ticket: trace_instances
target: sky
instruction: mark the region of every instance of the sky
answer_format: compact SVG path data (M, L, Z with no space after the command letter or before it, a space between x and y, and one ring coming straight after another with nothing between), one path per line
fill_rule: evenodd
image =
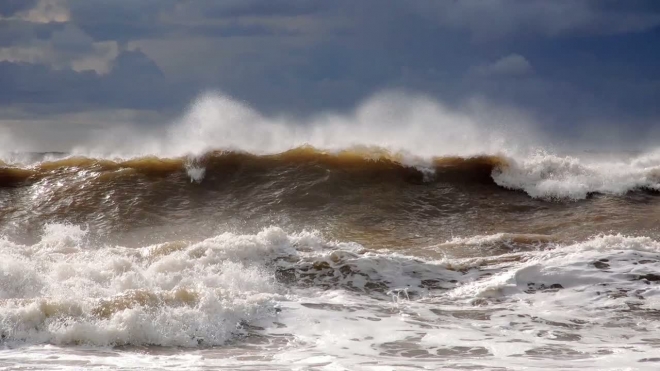
M201 93L219 91L267 115L287 114L303 117L324 112L348 112L381 91L398 91L427 96L453 108L474 102L521 111L547 132L559 137L606 131L615 136L647 137L660 128L660 1L650 0L481 0L412 0L400 1L378 0L291 1L273 0L176 1L170 0L1 0L0 5L0 132L26 137L66 138L89 128L101 129L126 122L145 127L164 125L181 114Z

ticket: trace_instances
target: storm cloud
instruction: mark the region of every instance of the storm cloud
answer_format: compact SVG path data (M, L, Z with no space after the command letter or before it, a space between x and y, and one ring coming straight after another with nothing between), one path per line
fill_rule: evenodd
M195 97L209 90L218 90L247 103L264 114L307 115L325 111L349 110L380 91L397 90L424 94L452 106L476 99L526 112L551 133L571 133L577 128L624 123L638 133L653 129L660 114L660 51L660 5L654 1L495 0L491 1L294 1L131 1L41 0L37 1L3 1L0 10L0 125L18 127L66 114L85 113L93 122L94 112L132 111L162 118L142 123L156 126L179 114Z

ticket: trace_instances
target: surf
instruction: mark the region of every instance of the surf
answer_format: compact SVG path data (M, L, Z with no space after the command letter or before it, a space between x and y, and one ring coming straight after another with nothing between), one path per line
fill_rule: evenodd
M222 93L210 92L200 95L180 117L156 127L142 126L138 123L107 129L102 136L87 136L61 152L41 153L25 151L26 145L16 138L14 147L5 147L0 166L0 184L14 186L30 183L58 173L85 171L111 178L118 173L165 177L185 171L192 182L202 182L206 175L248 166L257 167L318 164L328 169L398 174L418 182L457 179L494 183L505 188L524 192L531 197L549 200L582 200L594 194L620 195L639 190L659 191L660 157L655 149L643 148L633 155L623 152L596 154L580 149L580 143L563 148L541 131L533 118L521 112L476 101L453 107L421 95L387 90L370 97L348 112L320 112L303 117L284 113L267 115Z

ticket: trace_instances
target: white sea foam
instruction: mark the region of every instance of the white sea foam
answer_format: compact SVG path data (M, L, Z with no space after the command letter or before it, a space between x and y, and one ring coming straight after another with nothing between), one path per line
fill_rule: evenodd
M280 249L286 249L293 241L280 230L272 229L250 236L222 235L194 244L175 244L152 246L136 250L119 247L96 247L85 244L79 228L51 224L40 242L31 246L18 245L5 240L0 243L0 298L4 299L0 312L0 322L3 336L10 342L69 344L83 343L97 345L145 344L169 346L197 346L201 343L212 345L222 344L237 333L240 322L272 314L278 293L273 277L261 263Z
M385 303L347 291L318 293L303 299L309 303L328 303L336 305L324 311L322 305L295 307L295 311L284 309L279 320L289 326L281 331L293 332L302 342L301 346L278 355L276 359L282 362L325 364L340 369L380 369L375 366L365 366L374 360L385 369L445 368L454 369L470 367L484 369L503 367L510 369L580 368L598 370L632 369L639 370L654 370L660 351L657 347L658 339L654 334L660 327L658 319L660 291L653 275L660 269L660 243L649 238L608 235L569 245L556 245L550 249L511 253L493 257L425 262L407 271L420 273L418 277L459 280L455 286L433 291L422 297L408 299L399 295L394 302ZM414 287L420 282L402 274L397 286ZM482 236L480 240L490 243L500 235L490 240Z
M660 353L655 333L660 327L660 292L658 285L660 266L660 243L650 238L606 235L567 245L546 241L543 249L531 249L473 258L432 260L385 251L370 251L357 244L326 241L316 231L289 234L273 226L253 235L226 233L198 242L173 242L134 249L112 246L96 246L87 240L84 230L75 226L53 225L47 227L43 239L34 245L19 245L3 239L0 243L0 323L5 349L0 351L0 365L8 367L29 363L41 369L74 367L91 362L99 367L129 369L222 367L252 369L347 369L485 368L506 366L511 369L579 367L589 369L652 369ZM196 347L196 352L158 351L166 355L140 355L129 350L97 348L110 345L151 345ZM450 240L449 244L475 246L510 241L516 236L498 234ZM255 343L241 336L248 332L260 339ZM63 347L75 343L84 347Z
M627 192L641 188L653 190L660 190L660 154L655 152L624 160L603 160L561 156L541 152L522 158L510 158L509 166L494 171L493 178L498 185L508 188L523 190L532 197L551 198L584 199L590 193L600 193L621 195Z

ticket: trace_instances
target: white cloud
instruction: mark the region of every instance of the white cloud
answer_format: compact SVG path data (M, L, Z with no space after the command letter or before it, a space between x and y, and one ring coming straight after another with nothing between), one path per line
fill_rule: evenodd
M46 58L46 52L43 48L35 47L23 47L14 46L8 47L0 48L0 61L7 61L17 63L17 62L38 63Z
M62 30L55 31L48 40L33 39L29 43L0 48L0 61L21 62L46 65L56 69L70 68L79 72L87 70L92 70L102 74L108 73L112 66L112 62L119 53L119 47L117 41L94 42L94 40L76 26L68 23Z
M508 76L512 77L529 75L533 73L533 68L527 59L521 55L517 54L511 54L501 58L492 63L474 68L473 73L482 76Z
M112 68L114 59L119 55L119 46L117 42L113 41L107 41L105 42L96 42L92 44L92 51L70 61L71 67L75 71L79 72L92 70L100 74L108 74Z
M36 23L52 23L50 22L61 23L68 22L71 18L69 10L64 0L40 0L33 8L21 11L5 19L21 20Z

